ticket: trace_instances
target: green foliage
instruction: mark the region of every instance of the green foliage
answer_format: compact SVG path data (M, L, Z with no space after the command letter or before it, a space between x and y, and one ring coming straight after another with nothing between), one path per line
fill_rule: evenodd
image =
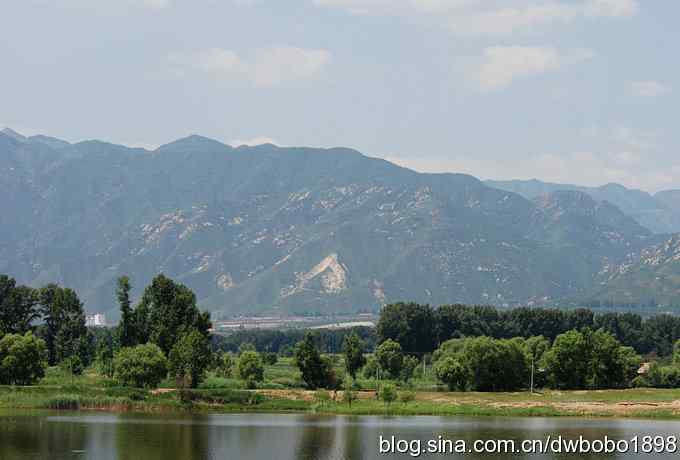
M15 280L5 275L0 275L0 337L6 334L14 333L23 334L31 329L33 322L40 317L40 313L37 307L38 299L37 293L31 288L24 286L17 286Z
M373 379L377 378L378 374L379 366L378 362L375 356L370 356L367 361L363 369L363 376L368 379Z
M59 365L63 370L63 371L72 375L82 375L84 370L84 366L82 361L78 355L73 355L66 358L59 363Z
M192 329L182 335L172 348L169 355L169 372L175 379L179 387L184 388L196 388L203 378L204 374L211 362L211 352L209 343L206 337L197 330Z
M278 360L278 356L276 353L272 352L264 352L262 355L262 359L265 365L274 365L276 364Z
M346 372L355 380L357 374L366 363L366 359L364 355L364 350L365 344L356 333L353 333L344 337L343 344L343 350Z
M637 386L651 387L656 388L680 388L680 366L675 365L665 366L661 365L658 363L652 363L647 374L637 379Z
M416 397L416 395L414 391L403 391L399 393L399 399L403 404L407 404L414 401Z
M47 366L47 349L44 340L36 337L30 332L26 332L24 335L18 334L6 334L0 341L0 383L6 385L31 385L35 383L44 376L45 370Z
M315 343L313 334L308 333L303 340L297 344L295 351L295 362L301 372L303 380L309 389L326 388L336 383L335 377L330 360L322 358Z
M234 372L234 368L236 364L234 359L231 353L225 353L221 351L213 354L213 369L218 376L225 378L229 378L233 376Z
M237 368L240 378L246 381L251 386L256 382L261 382L264 378L264 367L261 359L258 353L254 351L245 351L239 356Z
M435 348L437 336L431 329L435 323L435 311L428 305L422 305L414 303L397 303L384 306L381 312L380 317L376 326L376 330L379 342L390 340L397 342L406 353L417 353L432 352Z
M458 359L453 356L446 356L437 361L434 367L435 374L440 381L447 385L450 391L459 390L465 390L468 385L469 379L470 378L468 369Z
M98 342L96 360L97 368L102 375L112 378L114 373L114 362L113 364L114 357L113 344L111 340L107 339L103 339Z
M195 294L188 288L160 274L154 278L150 286L145 289L142 299L135 312L138 324L137 331L139 343L151 342L157 344L166 355L170 352L183 333L188 329L193 328L197 330L207 338L209 334L208 330L211 326L209 314L200 312L196 304Z
M355 382L352 380L348 379L344 382L343 391L343 401L351 408L352 403L357 400L357 396L356 392L354 388Z
M82 304L75 291L67 288L62 288L53 283L39 290L38 294L45 326L42 330L47 347L49 364L53 365L77 353L83 349L81 339L87 332L85 325L85 315ZM81 361L86 361L85 357L81 355Z
M408 382L414 375L415 371L419 364L418 359L413 356L404 356L402 363L402 368L400 373L400 377L404 382Z
M467 340L463 352L464 364L470 372L470 381L472 388L478 391L504 391L517 389L527 384L527 368L524 354L521 344L513 340L501 339L492 339L488 337L478 337Z
M145 344L132 347L121 348L116 354L114 360L114 375L117 380L125 385L143 388L141 387L155 388L167 375L168 362L161 349L156 344Z
M543 364L546 369L549 384L556 388L570 389L593 388L617 388L629 386L639 365L639 359L631 347L624 347L609 333L602 330L594 332L586 329L582 332L576 331L569 331L558 336L550 350L544 354Z
M399 378L402 368L404 359L401 346L399 343L390 339L386 339L377 349L375 355L377 361L380 367L380 370L387 373L390 378L395 379Z
M378 393L378 399L382 401L387 407L392 403L397 400L398 394L395 385L389 383L385 383L380 386Z
M121 319L118 327L119 331L119 342L121 347L126 347L133 346L139 343L138 338L139 334L135 329L135 323L134 314L131 305L130 294L131 286L129 278L125 275L117 279L117 289L116 293L121 313Z
M238 353L239 355L247 351L251 351L255 352L256 351L256 347L253 343L249 342L244 342L239 345L238 349Z

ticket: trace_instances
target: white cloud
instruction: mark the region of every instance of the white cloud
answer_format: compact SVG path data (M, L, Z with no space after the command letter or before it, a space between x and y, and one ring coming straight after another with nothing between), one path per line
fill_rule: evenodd
M352 14L366 15L371 14L411 17L417 15L428 16L447 25L453 33L468 35L505 35L520 31L533 31L537 27L561 23L569 23L579 19L598 18L617 18L633 16L639 11L638 0L580 0L576 1L556 0L508 0L501 2L486 0L314 0L314 4L321 7L345 9Z
M279 146L283 146L272 138L265 136L258 136L253 138L241 140L242 139L236 139L229 142L229 145L236 147L244 145L247 146L255 146L265 144L271 144Z
M503 89L508 86L516 79L558 70L569 65L592 58L594 54L588 50L581 50L562 52L553 47L505 46L494 46L485 49L482 63L476 71L475 77L481 89L487 91Z
M650 80L648 81L637 81L629 83L629 92L634 96L650 98L661 96L670 92L671 90L670 86L654 80Z
M314 49L306 49L284 46L278 46L258 49L249 56L244 58L234 51L225 49L215 48L188 53L177 53L169 56L172 72L181 77L191 70L202 72L219 79L244 79L259 87L273 87L287 82L309 78L317 74L327 65L331 58L331 54L328 50Z

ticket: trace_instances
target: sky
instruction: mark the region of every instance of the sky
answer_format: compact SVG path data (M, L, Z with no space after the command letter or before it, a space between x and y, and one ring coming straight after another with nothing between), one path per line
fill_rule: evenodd
M677 58L679 2L672 0L225 0L0 0L0 124L26 134L42 133L72 141L95 139L151 148L190 134L200 134L235 145L269 142L284 146L351 147L420 171L469 173L484 179L531 179L588 185L614 182L652 192L680 187L680 132L677 128L680 69Z

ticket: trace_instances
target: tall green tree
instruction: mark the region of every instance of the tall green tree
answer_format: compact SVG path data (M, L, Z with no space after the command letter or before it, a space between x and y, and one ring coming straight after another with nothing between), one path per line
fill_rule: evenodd
M170 352L182 333L191 328L195 329L208 339L211 325L209 312L200 312L196 304L195 294L188 288L161 274L154 278L150 286L145 289L140 303L137 307L135 313L138 332L140 342L149 341L158 345L166 355Z
M36 337L30 331L23 335L19 334L6 334L0 341L0 384L9 385L30 385L35 383L44 376L44 372L47 365L47 352L44 340Z
M210 345L206 337L195 329L192 329L183 334L173 347L169 355L169 370L179 386L185 388L196 388L203 379L205 373L211 362L211 354Z
M346 371L353 379L356 379L356 374L366 363L366 359L364 355L364 343L355 332L343 338L343 349Z
M49 365L53 365L65 359L78 354L82 340L87 335L87 329L85 325L85 315L82 303L75 292L68 288L62 288L55 284L50 284L39 291L39 300L45 325L43 332L44 338L47 345Z
M296 345L295 352L295 361L302 375L302 378L308 388L313 389L322 388L328 386L332 377L332 368L331 363L327 360L322 358L315 342L315 336L311 333L307 333L304 339Z
M38 298L34 290L25 286L17 286L15 280L5 275L0 275L0 335L11 333L15 333L22 334L32 329L33 322L41 316L38 307Z
M134 313L131 306L130 294L131 286L129 278L127 276L123 276L117 279L117 289L116 293L119 305L121 316L119 327L119 338L120 346L123 347L133 346L137 344L137 335L135 327Z
M383 306L376 329L379 343L390 339L400 344L404 352L414 354L431 352L436 348L437 334L432 328L436 328L434 310L428 305L422 305L414 303L397 303Z
M548 381L554 388L575 389L584 388L588 381L589 373L590 351L590 346L584 334L579 331L574 330L563 333L557 336L550 350L545 353L544 363L547 373Z
M395 379L399 378L402 370L403 361L404 357L401 346L398 342L388 339L381 344L374 354L382 372L386 372L390 378Z

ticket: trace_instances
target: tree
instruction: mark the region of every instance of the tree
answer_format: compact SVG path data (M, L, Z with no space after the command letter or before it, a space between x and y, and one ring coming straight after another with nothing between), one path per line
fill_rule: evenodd
M422 305L414 303L395 303L382 308L376 330L379 342L383 342L389 339L397 342L406 353L422 353L431 352L435 349L437 337L432 329L435 324L435 315L433 309L428 305Z
M553 387L567 389L578 389L585 388L588 380L589 371L590 353L589 345L583 333L573 330L564 333L557 336L550 350L545 353L544 361L544 365L546 369L548 381Z
M211 358L211 352L209 342L201 333L192 328L189 332L184 333L175 344L169 354L169 373L174 376L178 386L184 388L188 387L192 388L196 388L203 378L205 372L210 364Z
M255 382L261 382L264 378L264 367L261 359L258 353L254 351L245 351L239 356L237 367L240 378L246 381L249 386L253 386Z
M97 347L97 353L96 362L100 373L110 378L114 376L114 365L113 361L114 357L113 345L111 341L105 339L99 341Z
M211 325L209 312L200 312L196 304L196 298L194 293L184 285L177 283L161 274L154 278L150 286L145 289L140 304L136 307L135 312L137 326L138 340L142 343L148 336L148 341L157 344L167 356L185 329L189 328L195 328L208 339Z
M418 359L413 356L404 356L402 363L402 368L400 373L400 377L404 382L408 382L413 376L417 367L418 367L419 363Z
M73 355L77 354L81 346L80 339L88 333L85 324L85 315L82 303L73 289L62 288L53 283L39 290L39 299L45 324L43 330L48 352L48 363L53 365Z
M378 398L384 402L385 406L388 406L396 400L398 396L396 388L393 384L389 383L384 383L386 384L381 385L378 391Z
M322 358L315 344L314 336L309 332L303 340L296 345L295 354L295 361L297 366L302 374L302 378L308 388L313 389L328 387L334 379L334 375L331 364L328 360Z
M402 369L403 359L402 349L400 344L390 339L388 339L381 344L377 349L375 355L381 370L387 372L390 378L395 379L399 377Z
M521 342L515 339L494 339L487 337L477 337L465 340L462 354L465 367L471 371L470 380L471 386L478 391L506 391L520 388L527 383L526 378L528 374L524 352Z
M469 371L460 361L460 360L452 356L445 356L445 357L437 361L434 367L435 374L437 378L448 386L449 391L460 390L465 390L468 384L469 376Z
M155 388L167 375L168 362L161 349L156 344L143 344L132 347L121 348L116 354L114 359L115 377L121 383L129 386Z
M635 376L641 360L630 347L622 347L619 341L612 335L607 332L601 330L594 332L590 332L586 334L590 347L590 357L588 381L588 386L594 388L619 388L628 386Z
M343 344L343 350L346 370L353 380L355 380L357 372L366 364L366 359L364 355L364 343L355 332L344 337Z
M271 365L275 365L278 361L278 357L276 353L272 352L263 352L262 357L264 364Z
M353 388L353 384L352 380L348 379L344 382L343 395L343 401L347 403L350 408L352 404L357 398L357 395Z
M32 329L32 323L41 316L37 306L38 299L35 290L25 286L17 286L15 280L5 275L0 275L0 337L5 334L23 334Z
M524 342L524 350L526 358L526 364L530 374L529 379L530 377L531 390L535 387L543 387L546 383L546 378L545 371L542 367L543 357L550 348L550 342L543 336L528 337Z
M35 383L43 377L47 363L47 348L44 340L36 337L31 332L27 332L23 335L19 334L6 334L0 341L0 383L6 385L31 385Z
M119 326L119 339L121 347L127 347L136 345L138 342L138 335L135 329L135 322L134 313L131 307L130 294L131 287L129 278L127 276L123 276L117 279L117 289L116 293L120 309L121 315Z

